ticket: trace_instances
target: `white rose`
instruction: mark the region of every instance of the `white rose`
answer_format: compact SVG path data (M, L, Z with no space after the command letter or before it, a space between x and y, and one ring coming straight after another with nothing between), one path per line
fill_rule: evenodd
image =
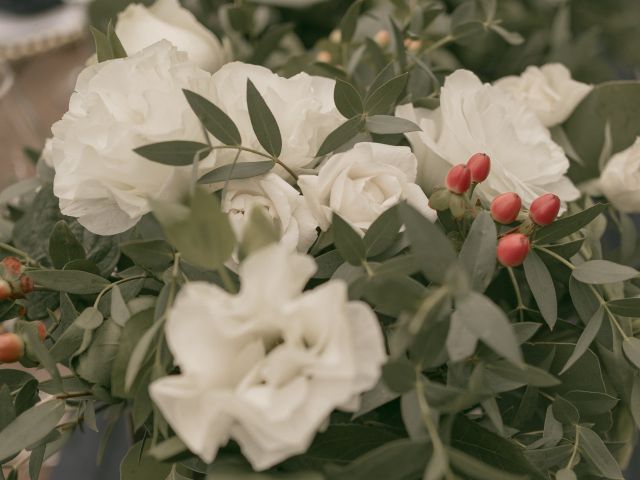
M601 191L614 206L622 212L633 213L640 213L640 137L638 137L632 146L623 151L617 153L611 157L601 174L599 185Z
M115 30L129 56L161 40L167 40L180 50L186 52L191 60L197 64L200 68L213 73L229 60L230 54L213 33L198 22L191 12L181 6L178 0L158 0L148 8L141 4L131 4L122 12L118 16Z
M190 449L208 463L213 462L219 448L232 439L237 442L255 470L264 470L289 457L306 451L317 431L324 426L331 412L337 408L354 412L358 407L360 394L374 386L379 378L386 357L383 336L376 316L365 303L348 301L346 284L336 280L302 294L303 289L316 267L312 257L291 252L281 245L271 245L250 256L240 267L242 286L240 294L232 295L211 284L190 282L180 292L169 314L165 330L168 344L182 373L157 380L150 387L151 397L171 426Z
M434 221L436 214L428 205L428 199L419 186L415 184L417 172L417 159L408 147L391 146L383 144L362 142L355 145L351 150L333 155L320 169L317 175L300 175L298 182L304 197L322 229L326 230L330 227L333 212L338 214L363 233L387 209L404 200Z
M317 235L316 229L317 223L299 192L278 175L270 173L264 176L247 179L230 181L224 193L222 204L223 210L229 213L229 217L237 237L242 238L250 214L254 207L262 207L281 229L281 242L292 251L296 250L306 252L316 239Z
M418 183L428 192L443 184L448 170L455 164L465 163L472 154L483 151L492 158L491 172L487 180L477 186L476 191L483 200L487 202L500 193L511 191L519 194L527 207L539 194L554 193L564 201L575 200L580 193L565 175L569 167L569 161L560 147L552 141L549 132L526 106L496 87L482 83L471 71L458 70L446 78L440 97L440 107L435 110L416 108L409 104L397 107L396 115L411 120L421 127L421 131L406 134L419 160Z
M187 88L206 95L211 76L198 68L165 40L127 58L107 61L87 68L78 77L75 91L70 100L69 111L52 128L51 160L55 169L54 192L59 199L62 213L77 218L81 224L94 233L104 235L120 233L134 226L142 216L150 211L148 198L157 198L169 201L176 201L189 191L190 167L172 167L149 161L135 153L133 149L147 144L170 140L203 140L201 125L184 98L182 89ZM213 165L208 159L200 163L204 169Z
M298 171L314 161L317 151L329 133L342 124L345 120L335 107L333 96L335 81L326 78L310 76L303 72L290 78L281 77L264 67L236 62L226 65L213 75L213 92L209 99L229 115L240 131L243 146L248 147L264 152L253 131L246 102L246 92L247 78L252 81L265 100L277 121L282 138L282 152L279 159L293 170ZM220 164L230 163L234 160L236 152L231 150L220 150L216 154ZM239 157L239 161L265 161L263 157L243 151ZM283 169L277 166L274 172L284 175Z
M564 122L587 94L592 90L593 86L573 80L569 71L564 65L557 63L543 65L542 67L530 66L519 76L508 76L495 81L494 85L525 104L532 110L547 128Z

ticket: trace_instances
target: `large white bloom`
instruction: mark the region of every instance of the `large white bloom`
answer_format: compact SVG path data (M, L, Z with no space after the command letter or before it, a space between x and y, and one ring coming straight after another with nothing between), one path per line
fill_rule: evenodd
M201 125L185 100L182 89L187 88L205 95L210 84L210 75L198 68L165 40L127 58L107 61L86 68L80 75L70 101L69 110L52 128L51 158L55 169L54 192L59 199L62 213L77 218L81 224L94 233L104 235L120 233L135 225L140 218L149 211L148 199L152 197L175 202L188 192L190 166L177 168L152 162L136 154L133 149L147 144L170 140L202 140ZM203 168L212 166L208 159L202 162Z
M495 81L494 85L528 106L537 116L545 126L550 127L564 122L587 94L592 90L593 86L573 80L570 72L564 65L557 63L543 65L542 67L530 66L519 76L508 76Z
M115 30L129 56L161 40L168 40L181 51L186 52L191 60L201 68L213 73L229 60L229 53L213 33L198 22L191 12L181 6L178 0L158 0L148 8L138 3L131 4L122 12L118 16Z
M313 162L316 153L328 134L345 121L335 106L333 96L335 81L326 78L310 76L304 72L289 78L281 77L264 67L237 62L233 62L226 65L213 75L213 92L208 98L230 116L240 131L243 146L263 151L253 131L248 111L246 98L247 78L252 81L265 100L277 121L282 138L282 151L280 158L290 169L297 170ZM235 156L235 151L223 150L216 153L220 163L231 163ZM264 161L265 158L243 151L239 157L240 161ZM284 170L277 166L275 171L284 175Z
M155 381L150 387L150 395L171 426L191 450L207 462L213 461L219 448L233 438L256 470L263 470L293 455L303 453L335 407L353 412L358 407L360 394L375 385L386 357L382 333L375 314L365 303L348 301L346 285L341 281L334 281L302 294L304 286L316 268L312 257L290 252L281 245L271 245L250 256L240 267L242 286L240 294L232 295L211 284L190 282L181 291L167 319L166 338L181 373Z
M602 192L615 207L623 212L634 213L640 212L640 137L638 137L632 146L623 151L619 152L612 156L606 165L600 177L599 186Z
M327 231L334 211L363 233L387 209L404 200L433 220L437 214L428 206L428 199L419 186L415 184L417 172L417 159L408 147L393 146L376 143L363 142L355 145L353 149L333 155L320 169L317 175L301 175L298 180L303 195L322 229Z
M419 183L429 192L439 185L443 185L448 169L453 165L466 162L471 155L478 152L488 153L492 161L491 173L486 181L480 184L476 190L484 201L489 201L498 194L510 191L518 193L526 206L542 193L556 193L564 202L576 199L580 193L565 175L569 167L569 161L559 146L551 140L549 132L526 106L496 87L482 83L471 71L459 70L447 77L441 92L440 107L435 110L415 108L410 104L399 106L396 111L396 115L413 121L421 127L421 131L406 134L419 160Z
M306 252L315 240L317 236L316 228L317 224L303 198L297 190L276 174L271 173L266 175L247 179L230 181L224 193L222 205L223 210L229 213L229 217L237 237L242 239L251 211L256 207L264 208L268 216L272 218L279 227L282 235L281 242L292 251L297 250Z

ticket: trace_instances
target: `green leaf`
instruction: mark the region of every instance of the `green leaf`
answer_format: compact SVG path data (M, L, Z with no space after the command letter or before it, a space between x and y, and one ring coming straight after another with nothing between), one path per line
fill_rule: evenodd
M499 468L494 467L475 458L459 450L449 447L447 450L450 460L455 469L476 479L487 480L524 480L529 478L528 476L509 473Z
M640 376L636 375L634 378L629 408L631 412L635 422L637 428L640 428Z
M613 314L628 317L640 317L640 296L635 298L628 298L608 301L607 305Z
M62 269L68 263L73 260L82 259L86 259L86 254L82 245L77 239L67 224L64 220L60 220L54 227L49 240L49 254L53 264L56 269Z
M183 92L191 108L205 128L221 142L226 145L242 145L241 135L237 127L233 121L227 114L214 104L204 97L192 91L184 89Z
M334 101L339 112L346 118L351 118L362 114L364 110L363 102L359 92L354 86L349 83L337 78L334 90Z
M182 166L193 165L195 158L199 161L207 157L211 151L211 147L206 144L198 142L177 140L178 141L168 141L151 144L135 148L134 152L151 161L165 165L176 166Z
M357 23L363 1L364 0L358 0L352 4L342 18L339 27L341 34L341 39L342 43L347 44L351 42L357 26Z
M398 214L397 206L393 206L382 213L371 225L365 234L363 240L366 247L366 254L367 258L376 256L381 254L390 247L397 239L401 224Z
M42 366L48 371L55 383L61 387L62 385L62 381L55 361L43 343L40 339L36 324L30 324L24 327L24 333L26 333L26 342L27 352L34 355Z
M141 441L133 445L124 458L120 466L120 480L127 480L154 479L160 480L163 479L170 473L172 466L166 463L160 463L146 453L151 442L145 442Z
M153 212L163 227L168 240L182 255L186 261L202 268L219 269L230 256L235 246L235 237L227 215L221 211L217 198L197 188L192 198L190 209L182 205L171 204L163 202L152 201Z
M401 394L405 393L414 389L416 385L416 370L412 363L404 357L398 359L390 360L383 366L382 373L382 379L391 391Z
M198 179L198 184L209 184L228 181L228 180L243 179L262 175L273 169L275 162L271 161L259 161L257 162L243 162L230 164L219 167L207 173Z
M44 288L51 290L76 294L90 294L99 292L110 284L107 280L97 275L83 271L67 270L34 270L29 272L29 275L36 284Z
M540 311L543 317L552 331L557 320L557 297L552 277L544 263L536 253L535 251L530 251L524 262L524 266L525 276Z
M123 46L114 29L112 22L110 21L108 25L107 32L107 39L109 43L111 50L112 54L112 58L116 59L119 58L127 58L127 53Z
M523 36L520 33L507 30L499 24L492 23L489 28L497 34L506 42L511 45L521 45L525 40Z
M472 292L456 301L456 312L466 328L498 354L518 365L523 365L523 358L516 335L505 313L489 299L483 295L476 292Z
M15 419L16 414L9 385L3 384L0 388L0 432Z
M582 426L576 426L577 431L580 439L579 444L579 451L590 464L596 469L598 473L606 478L614 480L623 480L622 473L620 467L615 459L611 454L602 440L593 430Z
M529 385L539 387L551 387L561 384L560 380L550 373L540 368L530 365L517 366L509 362L503 361L496 361L486 365L487 370L500 376L507 379Z
M280 238L280 233L278 227L262 206L254 206L249 215L249 220L243 231L243 237L240 244L240 249L241 257L245 258L254 252L273 243L277 243Z
M365 99L365 111L370 115L386 114L390 112L395 105L398 98L402 93L406 86L408 78L408 72L392 78L388 81L369 94Z
M259 142L268 153L275 157L280 155L282 148L282 137L276 120L264 99L250 79L247 79L247 104L250 118L253 129Z
M127 367L125 376L124 387L125 391L129 391L140 371L147 356L153 340L158 332L164 325L164 321L156 321L142 336L131 353Z
M597 335L602 325L604 317L604 309L599 308L587 324L586 328L584 329L577 342L574 350L562 369L558 374L562 374L568 370L576 361L580 359L587 350Z
M622 346L624 353L631 363L632 362L640 370L640 339L633 337L628 337L624 339Z
M46 445L40 445L31 451L29 459L29 476L31 480L38 480L40 477L40 473L46 450Z
M366 127L369 132L377 134L397 134L409 132L420 131L420 127L413 122L402 118L389 115L374 115L366 117Z
M583 416L595 416L605 414L612 411L619 402L619 399L606 393L575 390L571 390L566 395L566 399L572 403L580 412Z
M348 120L330 133L323 142L316 154L316 157L328 154L339 148L357 136L361 131L365 123L363 116L357 116Z
M561 218L537 231L534 239L536 243L549 243L557 241L576 232L589 223L606 210L608 204L596 204L581 212L573 215Z
M87 330L93 330L99 327L102 323L104 319L102 314L97 308L91 307L87 307L77 318L74 323L78 327Z
M176 436L150 447L147 455L150 455L159 461L165 461L189 450L188 448L179 437Z
M337 249L346 262L356 266L361 265L366 258L366 247L364 242L360 235L354 230L352 226L336 213L333 213L332 225L334 236L334 241Z
M136 265L146 269L157 270L161 270L165 269L173 262L174 254L170 245L165 240L135 240L121 245L123 253L133 261Z
M111 369L118 350L121 338L122 328L111 319L106 319L92 334L91 341L86 350L79 355L77 362L76 372L82 378L92 383L109 386L111 377Z
M574 269L572 274L578 281L589 284L606 284L626 281L638 276L638 271L631 267L604 260L590 260L579 265Z
M274 25L267 29L265 33L259 39L255 44L253 52L247 62L248 63L256 65L263 65L270 55L277 51L280 43L285 36L293 30L294 25L290 23L284 24Z
M398 206L400 217L406 228L406 232L411 243L411 250L417 260L424 275L432 282L443 283L448 270L457 260L455 252L450 241L439 228L412 207L406 204L402 204Z
M114 59L112 51L111 46L107 37L104 33L92 26L89 26L92 35L94 40L97 58L98 64L108 60Z
M64 414L64 401L60 400L49 400L33 407L20 415L5 428L0 433L0 459L5 459L14 455L29 446L34 444L42 439L52 431Z
M468 273L471 281L472 288L481 293L485 291L492 279L496 264L497 233L495 224L488 212L481 212L474 221L460 252L459 257L462 264Z
M131 315L123 296L119 286L115 285L111 290L111 296L110 315L114 322L118 325L122 327L127 322Z

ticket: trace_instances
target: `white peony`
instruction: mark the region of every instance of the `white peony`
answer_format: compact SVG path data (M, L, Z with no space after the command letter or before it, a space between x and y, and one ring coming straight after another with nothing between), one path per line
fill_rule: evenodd
M337 213L353 226L363 232L387 209L404 200L434 221L436 214L428 205L428 199L419 186L415 184L417 172L417 159L408 147L392 146L383 144L363 142L355 145L351 150L333 155L322 166L317 175L302 175L297 179L303 195L323 231L330 227L333 212Z
M396 115L411 120L419 125L423 131L406 134L419 161L418 183L428 192L443 184L447 172L453 165L466 162L471 155L478 152L488 153L492 160L491 172L487 180L480 184L476 190L481 198L487 202L500 193L511 191L519 194L527 207L540 194L555 193L564 201L575 200L580 193L565 175L569 167L569 161L560 147L552 141L549 132L526 106L496 87L482 83L471 71L458 70L446 78L445 83L441 91L440 106L437 110L414 108L410 103L397 107Z
M317 238L316 228L317 224L303 198L297 190L276 174L271 173L263 176L240 180L234 180L229 182L223 196L222 206L223 210L229 213L229 217L237 238L242 238L250 214L254 207L262 207L279 227L282 235L281 242L292 251L296 250L306 252Z
M640 137L638 137L632 146L623 151L617 153L611 157L601 174L599 185L601 191L614 206L622 212L633 213L640 213Z
M190 282L182 289L168 317L165 331L168 344L180 369L180 374L161 378L150 385L150 395L171 426L190 449L206 462L213 462L219 448L233 438L239 445L255 470L264 470L289 457L306 451L317 431L324 426L331 412L337 408L353 412L358 407L360 394L374 386L379 378L386 357L383 336L375 314L365 303L348 301L346 284L336 280L302 294L303 289L316 267L312 257L288 251L283 245L271 245L250 256L240 267L242 286L240 294L232 295L211 284Z
M277 121L282 138L282 151L279 159L293 170L297 171L313 162L318 149L329 133L342 124L345 120L335 107L333 96L335 81L326 78L310 76L304 72L289 78L281 77L264 67L237 62L233 62L226 65L213 75L212 94L207 98L226 112L238 127L242 138L242 145L264 152L253 131L247 107L246 96L247 78L252 81L265 100ZM220 150L216 154L220 164L231 163L237 153L232 150ZM263 157L247 152L241 152L239 161L265 161ZM274 171L284 175L284 169L277 167Z
M525 104L529 109L533 111L545 126L550 127L564 122L571 114L584 97L592 90L593 86L573 80L570 72L564 65L557 63L543 65L542 67L530 66L519 76L508 76L495 81L494 85Z
M135 153L133 149L147 144L170 140L203 140L201 125L184 98L182 89L187 88L205 95L210 84L210 75L198 68L165 40L127 58L111 60L86 68L78 78L75 90L70 100L69 111L52 128L51 160L55 169L54 192L59 199L62 213L77 218L81 224L94 233L102 235L117 234L134 226L142 216L150 211L147 199L154 198L177 202L189 191L190 167L177 168L149 161ZM203 168L212 166L210 159L200 162Z
M230 54L214 34L198 22L192 13L181 6L178 0L158 0L149 7L137 3L131 4L122 12L118 16L115 30L129 56L161 40L168 40L181 51L186 52L191 60L197 64L202 69L213 73L229 60Z

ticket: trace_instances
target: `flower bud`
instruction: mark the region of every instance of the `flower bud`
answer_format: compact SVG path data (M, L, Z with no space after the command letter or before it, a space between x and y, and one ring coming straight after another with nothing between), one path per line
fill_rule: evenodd
M44 342L46 335L47 330L45 324L41 321L37 321L36 324L37 329L40 340Z
M0 334L0 363L10 363L18 361L24 355L24 342L19 336L13 333Z
M484 181L488 177L490 170L491 164L490 157L484 153L476 153L470 157L467 163L468 168L471 172L471 178L473 182L479 183Z
M471 182L471 173L468 167L462 164L458 164L450 169L446 178L446 185L449 191L458 194L465 193L470 188Z
M409 51L415 53L419 51L422 47L422 41L420 40L410 40L408 43L407 48Z
M23 268L22 264L18 258L14 257L5 257L0 263L4 269L5 273L14 278L18 278L22 272Z
M529 252L530 248L530 242L528 237L519 233L512 233L501 238L498 243L497 250L497 257L499 262L503 265L509 267L514 267L522 264Z
M330 33L329 38L329 40L334 43L341 43L342 39L341 32L339 29L335 29Z
M391 36L388 30L379 30L374 36L374 40L379 46L384 48L390 44Z
M518 194L512 192L508 192L499 195L492 200L491 207L491 216L496 222L507 225L513 223L516 219L521 209L522 203L521 199Z
M2 279L0 279L0 301L6 300L12 297L12 289L10 285L6 280Z
M450 191L444 188L438 188L430 195L429 200L429 206L433 209L439 211L443 211L449 209L449 203L451 195Z
M534 223L541 226L549 225L554 221L558 214L560 207L560 199L555 194L546 194L539 197L533 201L529 209L530 216Z
M34 288L34 283L32 279L27 275L23 275L20 279L20 288L23 295L25 295L32 292Z
M317 53L316 57L316 61L323 63L331 63L332 59L332 57L331 53L325 50L322 50Z

